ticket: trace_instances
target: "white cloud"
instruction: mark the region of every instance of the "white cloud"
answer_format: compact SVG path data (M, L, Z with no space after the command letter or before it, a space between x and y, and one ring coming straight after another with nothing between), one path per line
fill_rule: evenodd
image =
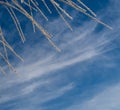
M69 32L66 28L62 28L59 32L57 30L57 35L55 36L59 37L58 39L54 38L53 38L56 42L59 41L58 45L62 50L61 54L55 51L49 51L49 49L53 47L50 47L45 41L46 45L46 49L41 47L40 47L39 43L34 49L34 47L30 49L30 47L26 48L25 47L25 52L23 52L23 56L24 56L26 62L25 64L21 63L17 66L17 70L19 74L18 76L14 75L13 73L8 75L9 76L1 77L0 80L0 85L2 98L0 98L0 102L4 102L10 100L27 95L33 92L39 87L46 84L45 82L33 83L31 85L31 83L26 86L22 88L18 88L21 90L18 93L19 95L12 93L13 89L12 91L10 88L14 89L17 85L24 85L29 82L35 78L38 78L45 74L52 74L53 71L58 71L59 69L63 69L69 66L73 65L77 63L81 63L87 60L92 59L93 59L98 56L105 52L114 48L114 47L109 45L110 41L119 36L115 32L119 32L119 28L116 29L111 31L106 29L101 32L97 34L94 31L96 27L97 23L90 22L83 25L82 24L82 29L75 29L73 33ZM61 87L62 88L57 88L55 92L53 91L50 93L43 95L43 98L47 96L49 98L45 98L44 101L61 96L62 95L66 92L70 90L74 87L71 83L70 85L66 85ZM59 20L59 18L51 23L53 26L57 24L61 26L62 24ZM115 25L118 26L118 21L116 21ZM56 85L55 81L51 84ZM36 100L36 97L34 97L33 100ZM6 91L5 93L3 92Z
M120 108L120 99L119 101L120 97L120 93L119 95L120 91L120 84L116 84L118 85L113 85L110 87L106 88L106 90L105 90L89 100L82 102L84 103L79 103L75 104L65 110L89 110L87 109L92 110L119 110Z

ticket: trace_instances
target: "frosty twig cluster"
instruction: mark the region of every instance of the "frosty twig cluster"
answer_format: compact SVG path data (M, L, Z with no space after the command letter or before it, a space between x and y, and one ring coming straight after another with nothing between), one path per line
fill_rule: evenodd
M39 12L43 17L47 21L48 21L48 17L47 17L45 12L41 10L40 4L38 0L1 0L0 3L1 6L7 10L14 23L19 34L22 42L24 43L26 39L23 32L21 25L16 13L15 12L16 9L18 11L29 19L32 24L34 33L35 31L35 27L39 29L41 32L48 40L54 48L58 51L60 51L60 50L54 43L51 39L51 37L49 33L44 29L42 25L35 20L33 15L33 11ZM112 29L111 27L98 19L97 18L95 13L87 6L82 2L82 0L50 0L49 1L53 7L63 20L70 30L72 30L72 28L70 24L68 22L63 15L63 14L67 16L69 19L73 20L73 18L63 7L62 9L61 3L70 7L71 7L76 10L80 12L97 22L110 29ZM2 34L2 29L0 26L0 38L1 36L0 42L3 46L0 48L4 48L4 56L1 52L0 55L0 57L7 63L8 67L12 70L14 70L14 67L10 64L7 51L6 47L7 48L12 52L13 52L15 56L16 56L20 59L23 60L13 49L8 43L5 39L3 33ZM46 8L46 9L51 15L52 17L52 11L47 2L48 0L41 0L41 1L44 5ZM27 6L29 9L29 13L23 6L23 5ZM2 71L4 74L4 71L0 65L1 72Z

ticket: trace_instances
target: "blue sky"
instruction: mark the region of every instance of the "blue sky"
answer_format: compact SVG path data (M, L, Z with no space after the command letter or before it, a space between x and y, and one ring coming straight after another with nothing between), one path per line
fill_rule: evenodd
M4 16L4 19L0 22L3 28L3 31L8 40L19 54L25 59L25 62L21 62L15 58L11 57L11 60L14 66L15 65L19 75L9 71L7 75L0 74L0 109L3 110L89 110L120 110L120 93L120 67L119 69L120 53L119 49L120 47L119 42L120 28L119 24L120 20L119 9L120 4L118 0L93 0L91 3L91 0L83 0L98 16L101 20L113 27L113 30L110 30L91 20L82 14L72 9L65 7L70 14L72 15L74 19L73 21L69 21L74 31L71 32L57 14L48 15L50 19L46 24L44 19L40 15L35 13L35 19L40 23L53 35L52 39L62 51L58 53L37 29L35 34L32 31L31 23L26 20L22 15L18 15L21 19L21 23L23 23L24 32L27 40L26 40L25 44L21 44L20 38L16 30L15 30L11 20L6 21L8 15L4 15L4 13L0 12L0 16ZM8 23L11 23L11 25L7 26Z

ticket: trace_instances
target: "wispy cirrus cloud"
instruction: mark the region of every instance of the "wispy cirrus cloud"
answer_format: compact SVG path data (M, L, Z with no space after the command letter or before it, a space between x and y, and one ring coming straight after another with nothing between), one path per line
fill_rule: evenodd
M105 110L113 110L117 109L116 110L120 109L119 104L120 106L120 102L119 100L120 96L119 91L120 93L120 84L115 84L117 85L112 85L111 87L107 87L105 90L91 98L92 99L87 100L82 103L78 103L78 104L76 103L64 110L75 110L75 109L77 110L82 109L80 110L85 110L89 109L92 110L90 109L95 110L102 110L100 109Z
M62 24L60 19L58 18L59 19L52 21L54 22L48 24L47 28L51 27L49 25L52 24L53 27L57 26L55 31L51 28L50 32L51 31L55 32L52 34L57 33L55 38L52 39L58 44L58 46L63 50L59 53L54 50L50 49L52 48L48 43L47 41L41 41L41 43L46 43L41 46L40 48L41 44L35 44L37 45L33 47L31 46L26 46L23 53L23 56L26 62L27 63L21 63L17 65L17 70L19 74L18 76L13 74L13 73L6 76L1 77L0 80L1 85L0 86L1 90L0 92L1 96L0 101L2 103L11 102L9 101L19 100L20 97L23 101L24 96L32 105L32 102L38 103L40 104L57 98L60 97L69 91L74 89L76 85L72 81L66 84L62 83L65 81L55 81L60 78L56 78L50 79L50 74L52 77L52 73L59 72L57 71L62 70L78 63L80 63L84 64L84 61L86 61L90 59L99 58L100 55L115 48L115 46L110 43L120 35L119 30L120 28L118 23L120 19L118 19L112 24L115 29L111 31L112 30L103 29L102 32L97 33L96 30L98 24L91 21L83 23L82 27L80 29L76 28L74 30L76 31L72 32L68 31L69 30L65 28L61 28L63 24ZM44 79L46 80L45 81L41 81L41 80L45 75L49 77ZM57 84L61 82L61 86ZM39 78L39 81L35 81L38 80ZM37 93L37 95L34 94ZM17 95L16 93L17 90Z

